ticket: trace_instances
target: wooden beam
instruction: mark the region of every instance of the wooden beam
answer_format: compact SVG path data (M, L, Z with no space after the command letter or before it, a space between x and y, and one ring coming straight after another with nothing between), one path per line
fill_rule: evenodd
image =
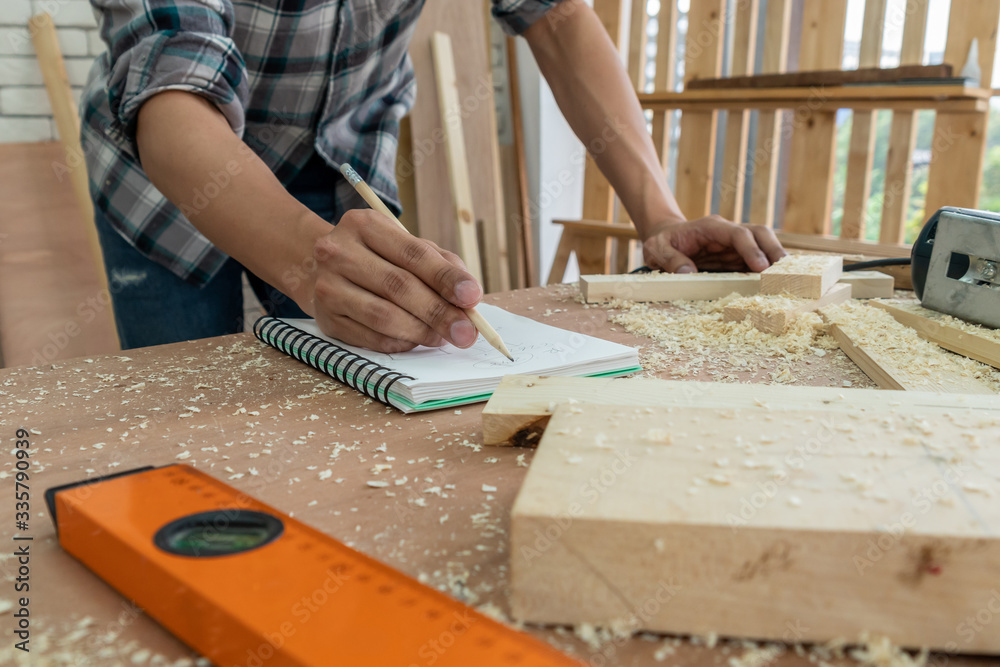
M444 130L444 144L451 184L452 199L459 240L459 254L470 272L480 283L484 282L480 261L476 220L473 209L470 177L463 133L461 112L450 37L446 33L434 32L431 41L442 126Z
M919 391L897 392L853 388L722 383L666 380L643 378L575 378L510 375L503 378L482 412L483 443L487 445L537 445L539 437L557 406L568 403L586 405L613 405L639 407L660 406L680 408L699 407L716 407L769 410L833 410L853 414L858 413L891 414L904 409L932 413L954 413L957 409L1000 414L1000 396Z
M851 285L852 289L852 299L890 298L894 295L895 280L891 275L878 271L858 271L854 272L844 272L839 282Z
M776 233L779 240L786 248L824 252L863 255L875 258L887 258L908 257L911 253L911 246L900 244L873 243L847 239L831 236L821 236L805 234L798 234L780 231Z
M749 169L751 175L751 198L750 223L773 227L775 215L775 204L777 185L778 156L780 151L782 111L763 109L758 112L756 142ZM768 0L765 12L765 37L762 55L762 74L779 73L785 71L790 28L791 0Z
M875 112L856 109L853 113L850 142L847 160L847 173L844 194L843 212L840 235L845 238L860 239L865 237L868 204L871 192L871 177L875 138ZM865 68L878 67L881 57L887 0L868 0L865 4L862 35L860 47L859 66Z
M639 95L640 103L647 108L672 107L682 103L704 103L713 105L728 102L739 102L751 107L758 101L784 102L789 109L804 105L803 114L813 109L822 109L821 105L826 101L835 102L835 108L850 108L854 100L867 100L876 102L883 108L891 108L896 101L925 100L928 109L943 100L990 100L991 90L958 84L933 85L929 84L909 86L879 85L859 87L800 87L745 89L687 90L680 92L653 92Z
M836 126L834 111L822 111L809 114L800 120L796 118L796 126L791 140L785 210L782 229L791 232L813 234L829 234L831 215ZM839 69L841 65L847 5L847 0L827 0L822 2L806 2L802 4L802 23L799 68L803 70L816 69Z
M658 21L657 48L654 73L654 91L673 92L675 83L677 32L677 0L661 0ZM661 165L666 173L669 163L671 111L654 111L651 126L651 133L654 146L660 157Z
M915 331L897 322L887 312L857 303L854 307L837 306L823 309L820 314L830 323L830 333L837 341L844 352L881 388L895 390L913 390L996 395L990 387L975 377L955 361L955 357L919 337Z
M876 65L852 70L835 69L831 70L813 70L782 73L769 73L692 81L688 87L689 90L740 88L815 87L838 86L850 84L884 84L906 82L929 84L931 79L949 79L954 77L954 68L949 64L922 65L918 64L910 64L894 68L881 68ZM878 9L877 3L871 6L872 11ZM863 60L863 62L878 62L871 60ZM864 29L868 28L867 18ZM866 4L866 13L870 7ZM873 35L869 39L877 37Z
M874 301L870 304L886 311L899 322L913 329L923 338L953 352L1000 369L1000 334L995 330L964 322L923 307L916 301L905 302L901 301L888 302Z
M747 164L747 151L750 110L732 110L727 113L719 202L719 213L722 217L742 223ZM759 11L759 0L747 0L736 4L732 53L730 72L734 75L744 75L752 72L756 51L757 18Z
M841 303L851 298L851 285L838 283L817 299L808 299L762 294L737 298L726 305L723 310L723 322L741 322L748 318L756 330L773 335L780 335L802 314L815 311L824 307Z
M818 299L829 291L838 281L842 274L843 258L835 255L823 255L789 254L769 267L761 273L760 292L765 295L787 295L813 299Z
M906 225L911 194L912 156L916 141L916 126L914 112L909 110L893 110L886 164L883 205L879 240L884 243L905 243ZM900 61L901 65L919 65L922 61L929 0L912 0L906 5Z
M682 114L678 150L675 195L681 211L691 220L710 214L716 138L717 110L700 111L687 111ZM721 73L723 37L725 32L725 0L704 0L691 4L688 14L688 30L687 43L689 47L685 51L685 81L717 77Z
M821 643L877 630L900 646L954 648L955 629L982 609L995 585L1000 554L1000 503L994 502L1000 483L992 474L1000 465L997 448L969 446L1000 441L1000 419L962 413L954 416L913 412L859 415L825 410L685 409L563 405L556 409L511 511L511 615L520 622L609 625L626 619L630 630L787 640L789 619L795 619L796 641ZM962 650L990 653L1000 651L1000 632L970 632Z
M592 303L616 299L636 301L661 301L718 299L734 293L745 295L755 294L759 291L760 274L746 273L706 273L688 274L648 273L644 274L605 275L585 275L580 277L579 286L585 302Z

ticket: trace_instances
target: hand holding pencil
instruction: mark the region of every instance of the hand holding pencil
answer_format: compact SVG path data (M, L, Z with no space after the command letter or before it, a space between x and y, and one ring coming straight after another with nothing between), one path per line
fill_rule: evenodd
M374 210L386 216L402 229L408 232L404 226L349 164L342 164L340 170L342 174L368 204ZM475 308L466 308L465 312L476 328L492 346L513 362L513 358L500 336Z

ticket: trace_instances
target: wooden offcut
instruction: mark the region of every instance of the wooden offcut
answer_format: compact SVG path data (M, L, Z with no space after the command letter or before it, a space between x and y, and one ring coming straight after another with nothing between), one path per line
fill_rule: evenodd
M965 323L943 314L924 308L917 301L903 302L894 302L872 301L871 305L886 311L899 322L913 329L923 338L951 351L987 364L1000 369L1000 331Z
M638 301L661 301L717 299L733 293L749 295L758 293L761 274L747 273L702 273L690 274L649 273L645 274L605 275L581 275L579 282L580 290L585 302L592 303L615 299Z
M559 405L608 405L642 407L717 407L770 410L829 410L856 413L870 412L884 414L910 409L929 413L952 413L958 410L991 411L1000 417L1000 396L946 393L925 391L889 392L854 388L717 383L639 378L581 378L512 375L504 377L482 411L483 444L535 446L551 415Z
M815 311L824 307L841 303L851 298L851 286L847 284L838 284L817 299L809 299L763 294L735 299L723 308L723 322L741 322L748 318L756 329L765 333L780 335L802 314Z
M842 273L843 261L841 257L833 255L787 255L761 273L760 294L785 294L804 298L817 299L824 295L838 282Z
M1000 417L960 411L945 415L906 411L895 414L853 414L820 409L807 411L713 408L654 408L563 405L553 415L513 507L510 534L512 615L517 621L568 625L585 623L671 633L786 640L794 618L797 642L820 642L886 635L897 645L956 650L956 629L987 606L1000 579L1000 481L993 472L1000 467L1000 451L985 445L1000 441ZM1000 652L1000 632L963 633L963 652Z
M932 79L947 79L953 76L953 67L949 64L933 64L929 65L908 65L892 68L866 67L849 70L836 69L828 70L801 71L775 74L761 74L746 76L737 76L693 81L688 85L688 89L768 88L784 87L839 86L853 84L884 84L904 82L908 80L919 80L923 83L928 83Z
M890 275L877 271L855 271L853 272L845 272L840 279L840 283L851 285L852 290L851 294L852 298L859 299L882 298L892 298L894 291L895 279Z

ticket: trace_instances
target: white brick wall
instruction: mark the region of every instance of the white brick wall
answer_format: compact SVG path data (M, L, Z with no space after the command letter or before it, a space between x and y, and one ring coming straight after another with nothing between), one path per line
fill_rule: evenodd
M31 16L46 11L53 17L71 86L78 103L82 88L95 56L103 52L104 45L99 36L92 8L87 0L0 0L0 143L54 140L58 137L41 74L35 58L28 23Z

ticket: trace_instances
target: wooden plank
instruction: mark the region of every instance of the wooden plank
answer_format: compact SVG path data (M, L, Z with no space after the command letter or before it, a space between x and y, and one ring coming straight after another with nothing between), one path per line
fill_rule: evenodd
M496 100L492 98L492 104L487 103L486 117L489 134L490 154L493 164L492 176L493 196L496 207L494 216L480 216L485 257L481 256L486 284L491 291L509 291L512 287L512 263L516 266L517 245L508 244L509 225L504 189ZM497 90L493 72L492 57L492 41L489 35L492 26L496 25L491 16L487 6L483 3L484 34L486 38L484 44L489 68L486 74L490 92L494 97Z
M749 295L758 293L761 274L747 273L706 273L688 274L648 273L644 274L603 275L582 275L578 284L585 302L593 303L616 299L636 301L661 301L717 299L733 293Z
M742 222L747 165L747 151L750 112L746 110L738 111L734 110L727 113L725 137L718 212L722 217L738 222ZM736 4L731 64L730 71L738 76L752 72L756 51L757 19L759 11L759 0L750 0Z
M455 66L450 37L443 32L435 32L432 36L432 48L439 104L444 132L444 146L447 160L454 214L453 218L457 223L460 256L473 276L482 283L483 279L478 243L477 230L472 198L471 181L465 147L461 107L459 99Z
M398 218L411 234L418 235L418 223L416 189L414 174L414 165L413 144L410 117L406 116L400 120L397 155L396 160L396 175L402 211Z
M691 220L710 214L716 137L717 111L705 111L685 111L682 115L678 147L675 195L681 211ZM690 48L685 49L685 83L700 78L716 77L721 73L723 37L725 33L725 0L704 0L690 5L686 43Z
M836 125L834 112L822 111L808 114L797 122L791 140L785 210L782 229L791 232L814 234L829 234L832 196ZM847 0L828 0L824 2L805 2L803 8L799 68L803 70L816 69L835 69L841 67Z
M781 137L780 131L783 115L780 111L767 109L758 111L756 143L750 169L751 183L750 222L773 228L775 216L775 206ZM791 0L768 0L765 11L765 38L763 46L761 72L765 74L784 72L786 65L790 26Z
M658 20L657 47L654 74L654 91L673 92L675 83L677 28L677 0L661 0ZM660 156L661 164L666 172L669 166L671 115L669 111L654 111L651 126L651 134L654 145Z
M936 114L931 160L928 177L925 217L945 205L977 208L984 164L988 113L977 115L941 113ZM977 38L982 85L989 86L992 79L998 24L1000 20L1000 4L994 0L954 0L951 5L948 33L944 56L945 62L965 63L972 40Z
M802 314L815 311L824 307L841 303L851 298L851 286L847 284L837 284L817 299L808 299L762 294L737 298L723 308L723 322L741 322L748 318L753 326L759 331L774 335L780 335Z
M886 163L884 196L879 240L884 243L901 243L905 241L906 226L911 193L912 155L916 142L916 129L915 116L912 111L898 110L893 112ZM919 64L922 60L926 30L929 0L914 0L908 5L904 24L900 60L902 65Z
M447 159L443 147L444 130L435 87L435 76L430 42L432 32L439 31L450 34L454 52L461 54L455 63L460 100L475 99L478 103L465 109L461 121L470 171L477 176L471 181L473 209L481 221L500 220L496 201L495 146L491 133L489 116L493 107L488 54L484 46L487 42L483 3L464 0L427 0L421 11L409 49L420 93L410 114L414 148L417 158L414 162L419 235L451 251L459 252L458 234L451 194Z
M895 101L926 99L929 104L946 100L989 100L991 93L989 89L953 84L946 85L837 87L825 88L808 87L796 88L771 88L736 90L731 89L711 90L687 90L680 92L656 92L639 95L640 102L646 107L671 106L683 102L701 102L714 104L728 102L744 102L751 106L756 101L783 101L792 106L808 103L809 109L820 108L823 100L835 101L838 105L850 104L852 100L870 100L885 104L885 108L891 108Z
M1000 369L1000 334L995 330L965 322L922 307L917 301L902 302L898 301L891 302L873 301L871 305L886 311L899 322L913 329L923 338L951 351Z
M855 110L853 114L850 144L848 149L847 176L844 193L843 212L840 235L845 238L860 239L865 237L868 204L871 191L871 177L875 138L875 113L867 110ZM860 46L859 63L861 67L878 67L881 57L887 0L868 0L865 4L862 38Z
M891 637L894 645L955 649L955 630L981 610L1000 574L1000 512L997 450L978 445L1000 439L1000 420L964 414L956 417L910 412L895 415L851 415L830 411L776 411L693 408L681 410L606 406L560 406L546 430L511 513L511 610L515 620L538 623L609 625L628 618L631 630L787 640L789 617L796 620L796 641L820 643L870 633ZM964 650L1000 651L1000 633L972 633Z
M535 251L533 225L529 197L521 104L520 83L517 66L516 45L514 38L507 36L506 41L507 69L510 95L514 159L517 175L516 189L518 202L516 220L517 232L520 243L524 269L524 286L530 287L539 285L538 266ZM514 189L515 184L511 184L507 187Z
M830 255L789 254L770 266L761 274L760 293L764 295L787 295L813 299L818 299L829 291L839 280L842 274L843 260L840 256Z
M955 356L943 351L939 347L920 338L915 331L895 321L892 316L882 310L859 304L850 307L838 306L822 309L821 314L830 324L830 332L843 350L878 386L884 389L903 390L939 391L952 393L989 394L994 395L989 386L974 377L974 372L961 366Z
M930 96L911 98L897 96L890 98L850 97L835 98L822 96L810 98L798 98L776 97L769 99L758 99L750 97L739 97L722 100L699 99L695 100L686 99L686 93L675 93L673 97L651 94L638 96L641 106L645 109L656 111L667 109L683 111L748 109L779 110L801 109L799 119L804 119L809 113L834 112L843 109L882 110L934 110L939 112L975 114L985 112L989 107L986 98L975 96L952 98L941 98Z
M839 69L798 71L772 74L768 73L712 79L703 79L691 82L688 89L762 88L828 86L840 86L850 84L898 83L910 80L919 80L925 84L931 79L947 79L955 76L952 64L906 64L893 68L881 68L876 65L867 67L865 63L878 62L865 58L858 69L848 70ZM865 6L866 14L862 38L864 43L864 29L868 29L868 12L882 11L882 18L875 15L870 18L884 24L885 0L878 0L870 6ZM867 49L875 48L873 43L867 45Z
M852 289L852 298L857 299L884 298L890 298L894 295L895 281L893 277L880 271L856 271L854 272L844 272L839 282L851 285Z
M504 377L482 412L483 443L487 445L535 445L557 406L568 403L586 405L613 405L639 407L660 406L680 408L699 407L718 407L769 410L833 410L852 414L861 413L888 414L901 410L934 413L952 413L956 410L1000 411L1000 397L976 394L961 394L921 391L887 392L878 390L831 387L738 384L665 380L636 377L628 378L574 378L511 375Z

